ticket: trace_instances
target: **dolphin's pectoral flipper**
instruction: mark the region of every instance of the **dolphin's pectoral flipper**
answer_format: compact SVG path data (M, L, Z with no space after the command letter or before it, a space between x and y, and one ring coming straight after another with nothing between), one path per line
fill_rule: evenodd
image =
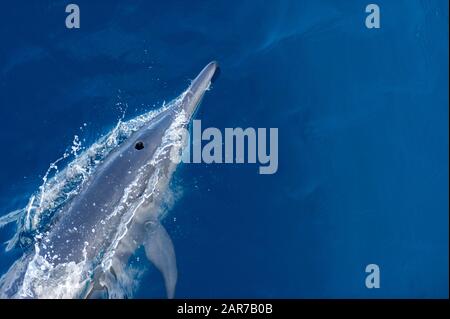
M172 241L164 227L160 223L159 221L150 221L145 224L146 230L147 230L144 241L145 252L147 257L163 275L168 298L173 298L177 279L177 270L175 253Z

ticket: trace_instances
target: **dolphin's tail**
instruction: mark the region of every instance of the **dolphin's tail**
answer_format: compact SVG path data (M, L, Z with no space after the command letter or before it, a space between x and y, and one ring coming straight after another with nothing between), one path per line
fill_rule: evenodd
M17 209L19 210L15 210L5 215L0 217L0 228L1 228L12 222L17 222L18 220L21 216L24 211L24 209Z
M22 231L24 220L24 215L27 209L23 208L21 209L15 210L5 215L0 217L0 229L7 225L11 223L16 223L16 225L17 229L12 238L11 238L5 242L6 246L5 251L9 251L15 247L18 243L21 235L22 235Z
M8 251L15 247L19 240L19 237L20 233L19 229L21 226L21 222L25 209L19 209L11 212L1 217L0 218L0 229L5 226L13 222L17 224L18 229L15 233L12 238L5 242L6 246L5 250Z

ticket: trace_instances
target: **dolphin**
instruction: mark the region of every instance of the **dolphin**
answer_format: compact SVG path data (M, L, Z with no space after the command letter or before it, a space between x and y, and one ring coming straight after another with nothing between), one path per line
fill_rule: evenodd
M125 268L130 258L139 247L144 246L146 256L162 274L168 298L173 298L177 279L177 270L175 252L172 241L161 223L161 212L159 208L164 201L165 191L178 163L172 159L174 148L179 146L175 129L188 127L204 95L219 74L218 62L213 61L206 65L184 93L179 97L179 101L167 107L146 123L107 155L98 166L76 196L68 202L54 218L48 230L38 235L32 251L24 254L10 269L0 282L0 297L13 298L76 298L125 297L118 288L123 283Z

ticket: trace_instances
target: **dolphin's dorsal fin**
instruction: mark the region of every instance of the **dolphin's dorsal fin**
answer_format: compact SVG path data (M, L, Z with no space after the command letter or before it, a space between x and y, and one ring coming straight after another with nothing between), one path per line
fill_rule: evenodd
M146 230L147 230L144 241L144 245L147 258L149 259L162 274L164 279L166 290L168 298L173 298L177 279L177 270L175 253L172 241L164 227L163 227L159 221L152 221L145 224Z

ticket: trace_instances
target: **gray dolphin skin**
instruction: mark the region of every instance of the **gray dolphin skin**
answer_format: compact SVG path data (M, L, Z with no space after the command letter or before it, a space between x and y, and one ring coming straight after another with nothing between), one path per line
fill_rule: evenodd
M170 157L173 145L167 142L170 129L175 125L188 126L205 92L218 74L218 62L210 62L199 74L180 98L180 102L170 105L135 132L108 155L96 168L77 196L67 203L55 218L48 232L44 233L35 246L35 251L22 259L27 262L36 261L36 254L42 260L37 264L50 269L48 273L44 273L49 282L64 271L73 273L81 269L74 285L78 287L77 292L72 297L82 298L111 297L127 297L119 295L114 288L121 279L122 274L130 258L139 247L143 245L147 257L163 275L168 298L173 298L177 279L177 269L173 244L168 234L160 222L160 206L164 199L165 190L177 165ZM39 289L60 289L51 285L41 288L33 287L18 297L40 298ZM33 274L28 270L20 278L21 283L33 280ZM21 284L9 284L8 289L17 293ZM72 284L64 281L60 285Z

